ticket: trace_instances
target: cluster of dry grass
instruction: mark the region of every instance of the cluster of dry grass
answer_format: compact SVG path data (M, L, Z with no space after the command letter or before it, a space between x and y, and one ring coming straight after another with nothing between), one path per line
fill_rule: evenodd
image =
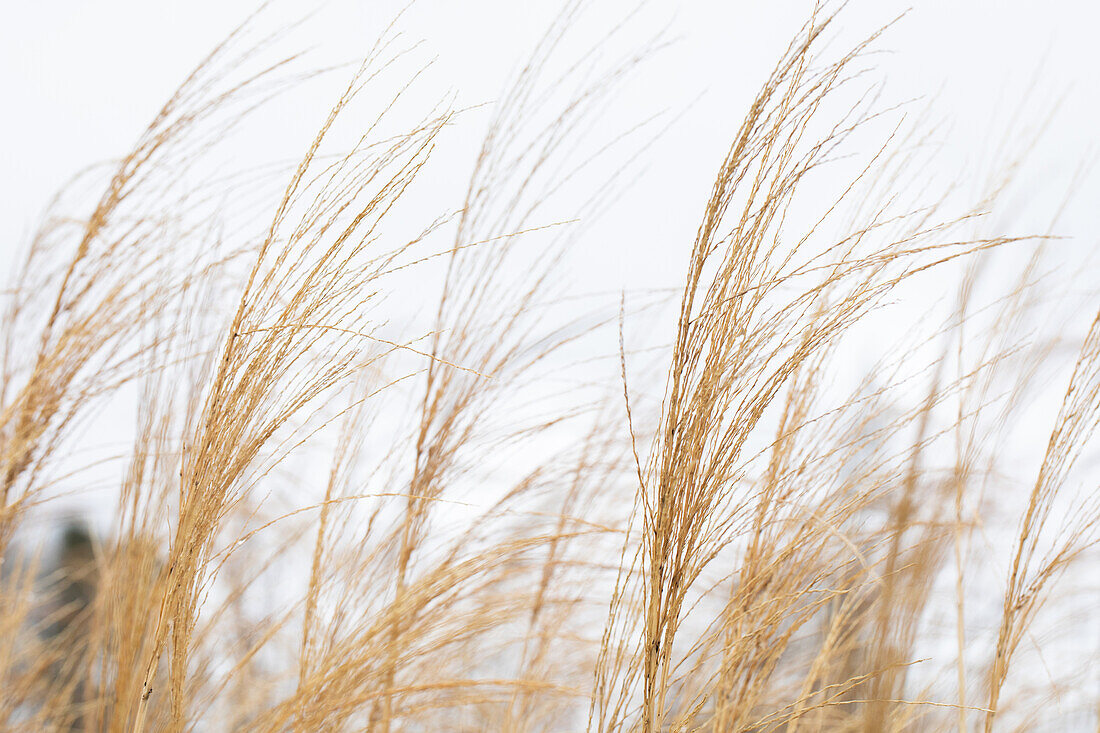
M1100 419L1100 319L1076 347L1053 427L1032 427L1047 443L1034 475L1013 475L1003 434L1021 421L1037 376L1058 368L1062 344L1026 336L1050 241L981 232L996 195L953 214L939 196L910 199L922 141L897 129L867 153L864 132L883 118L872 94L837 108L874 38L831 61L819 50L836 16L820 11L801 29L752 102L717 172L690 254L659 382L647 383L625 335L636 313L619 313L617 373L597 385L595 404L526 403L576 340L613 331L616 319L554 320L553 286L575 230L542 217L542 203L576 176L563 162L595 106L637 58L596 76L548 121L539 74L571 21L567 10L498 105L457 213L422 219L411 236L392 224L457 113L443 105L394 134L390 114L405 90L379 87L397 52L388 33L349 82L261 226L236 242L206 221L188 224L208 190L178 195L172 183L261 101L298 83L284 62L247 69L275 37L244 44L245 24L185 82L118 166L88 216L57 210L36 235L5 297L0 405L0 719L5 730L241 730L760 731L1027 730L1042 724L1096 726L1100 709L1080 655L1045 659L1037 618L1058 629L1055 581L1093 562L1100 510L1072 472ZM108 534L70 527L55 558L22 537L72 471L72 447L97 408L131 389L138 421ZM933 273L958 275L958 296L941 320L851 388L837 378L851 334L889 299ZM429 296L433 322L427 335L394 337L378 314L385 295L431 265L441 265L442 285ZM333 156L325 141L363 91L384 101L351 150ZM1026 252L1015 276L978 299L996 252ZM834 164L853 151L861 161L846 178ZM581 218L606 208L612 194L592 197ZM1013 530L984 543L990 526Z

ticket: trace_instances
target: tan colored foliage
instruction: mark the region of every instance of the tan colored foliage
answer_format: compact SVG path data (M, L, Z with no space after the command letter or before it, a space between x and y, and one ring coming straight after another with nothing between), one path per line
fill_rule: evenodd
M293 88L292 59L252 67L273 38L246 44L247 22L184 83L116 169L87 218L48 217L6 295L0 413L0 551L0 720L6 730L208 730L795 731L1008 730L1031 725L1064 682L1018 671L1043 641L1029 636L1062 575L1091 562L1100 516L1095 498L1075 499L1067 486L1100 418L1100 317L1081 342L1037 476L1001 476L999 433L1016 419L1034 376L1061 352L1022 336L1048 240L980 229L997 196L956 212L938 197L908 202L921 131L888 133L868 152L866 131L886 115L872 96L846 97L878 35L836 57L821 49L838 16L819 9L798 33L738 125L702 209L661 368L662 385L636 376L644 360L627 348L626 328L644 315L621 309L616 374L598 384L596 404L537 411L523 400L545 398L546 374L579 339L608 336L615 318L554 322L553 287L579 230L545 218L541 208L570 178L571 137L638 58L589 77L570 103L546 117L540 77L572 19L568 8L498 104L457 213L422 216L411 236L395 223L458 112L441 105L392 135L393 111L408 88L385 88L385 71L399 58L388 30L346 85L266 217L239 245L222 249L216 227L187 225L195 195L173 198L169 183L269 95ZM110 532L100 538L74 523L56 558L16 540L50 499L83 419L130 388L137 394L138 421ZM960 277L957 306L904 353L884 353L878 369L853 388L834 382L852 334L890 298L936 273ZM391 290L438 263L443 281L414 280L433 317L430 333L396 338L376 314ZM1020 274L980 307L973 292L992 256L1006 248L1029 252ZM379 106L351 150L333 155L328 138L366 96ZM970 606L991 586L1002 599L993 631L974 633ZM1016 529L988 558L974 536L997 520ZM861 161L850 176L834 163L851 152ZM928 628L935 614L950 618L946 634ZM581 220L608 203L595 192Z

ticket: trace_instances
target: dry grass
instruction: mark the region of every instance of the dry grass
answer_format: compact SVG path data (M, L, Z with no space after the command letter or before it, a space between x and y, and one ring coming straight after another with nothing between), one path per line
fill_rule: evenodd
M628 347L627 330L641 315L621 308L616 374L570 358L579 339L614 345L614 317L570 318L554 305L563 259L584 230L561 222L611 211L618 168L574 216L547 214L557 192L583 184L573 157L602 100L645 54L597 69L587 57L558 79L543 79L578 8L567 7L497 105L460 206L430 218L405 206L460 113L444 104L397 124L406 85L385 86L405 55L390 28L346 85L267 214L232 234L206 220L214 184L180 190L176 183L245 117L302 81L291 60L259 62L278 37L250 38L250 19L190 76L115 170L88 216L74 216L59 203L29 247L5 300L0 407L0 690L4 730L202 730L800 731L1003 730L1098 725L1098 701L1072 665L1095 661L1095 650L1045 657L1045 634L1059 626L1060 578L1094 569L1100 507L1074 472L1100 419L1100 316L1067 362L1062 342L1029 337L1024 326L1044 301L1049 238L990 233L983 222L1007 181L974 207L958 209L915 185L924 131L887 110L857 88L878 33L840 56L822 50L837 14L819 9L791 42L732 135L691 246L676 317L656 380L639 377L644 359ZM97 408L132 395L138 420L107 534L69 526L57 557L37 547L35 524L74 470L72 451ZM864 381L844 385L845 357L890 298L917 298L932 281L958 283L956 302L888 349ZM1047 448L1033 475L1020 476L1005 435L1022 423L1039 379L1066 371L1063 401L1051 428L1028 424L1027 440L1042 432ZM412 283L432 314L428 333L396 337L384 314L385 297ZM334 155L328 138L350 116L361 132L352 148ZM585 381L581 396L547 394L548 375ZM1025 252L1015 278L1005 281L1001 251ZM578 92L553 112L553 86ZM982 276L997 264L998 286Z

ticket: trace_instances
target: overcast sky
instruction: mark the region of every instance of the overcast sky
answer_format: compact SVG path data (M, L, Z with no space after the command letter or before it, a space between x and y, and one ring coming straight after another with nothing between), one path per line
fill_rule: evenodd
M1096 201L1100 200L1100 176L1074 177L1083 168L1094 168L1100 134L1100 47L1093 35L1100 19L1100 3L925 1L907 12L906 5L892 1L851 0L841 17L835 52L903 14L876 46L875 75L886 84L882 104L921 97L936 128L938 162L960 184L961 196L980 196L989 166L1004 163L1028 144L1030 131L1048 123L1002 215L1012 231L1028 234L1045 232L1072 182L1077 192L1054 229L1070 238L1059 244L1095 265L1100 248ZM619 290L677 286L715 173L750 100L813 6L812 1L720 2L716 0L650 0L617 37L617 42L602 44L606 33L638 5L634 0L591 0L560 55L564 63L595 45L623 52L642 47L658 34L670 44L639 66L623 83L599 131L608 138L656 114L664 131L645 151L645 166L632 169L630 184L609 222L595 226L572 273L581 292L609 291L604 307L617 307ZM7 9L0 25L0 75L5 113L0 115L0 272L5 273L18 249L25 244L50 196L77 172L126 153L181 80L256 6L250 2L195 0L185 4L148 3L141 0L53 1L17 4ZM492 103L563 5L555 2L418 0L399 21L407 42L423 41L417 51L424 60L437 59L411 95L426 105L452 93L458 107ZM328 4L277 0L267 10L267 27L283 27L312 12L301 26L285 39L279 53L310 49L306 64L324 65L358 59L405 3L391 0L331 0ZM347 75L332 75L333 84L306 85L290 101L255 122L225 163L229 168L297 160ZM475 153L488 105L469 114L465 133L449 139ZM905 306L921 311L932 296L911 292ZM450 185L461 195L468 169L456 169ZM1088 270L1077 272L1078 280L1096 287ZM854 374L871 367L869 362L852 364ZM435 168L433 177L448 179L447 168ZM453 197L438 206L456 206Z
M72 175L87 165L122 155L188 71L254 7L254 3L204 0L173 4L126 0L50 0L10 5L0 26L0 76L4 112L0 117L0 250L7 258L32 229L48 197ZM1062 102L1043 149L1044 167L1053 179L1065 178L1082 159L1095 155L1100 104L1100 44L1095 43L1100 4L1066 0L1062 2L935 0L918 3L880 43L882 72L893 99L934 95L936 114L955 159L986 153L1007 127L1004 120L1019 109L1039 120L1053 101ZM650 223L676 234L693 229L707 187L749 96L812 8L810 0L778 0L766 3L710 0L653 0L628 33L640 44L664 26L674 43L627 83L617 114L623 124L661 110L683 114L651 156L650 177L636 195L645 197L662 187L671 204L668 219ZM457 91L462 104L490 101L561 3L508 0L419 0L400 23L410 38L424 39L427 52L439 58L432 84ZM354 59L403 3L386 1L294 3L284 1L271 7L271 16L291 21L306 8L320 9L288 44L290 50L311 45L319 59ZM906 2L855 0L843 15L844 33L853 41L907 9ZM280 149L282 128L313 125L330 98L318 95L316 105L300 104L301 121L285 117L271 123L272 152L294 154L293 140ZM582 22L596 37L635 4L618 0L594 0ZM1075 234L1084 235L1088 226L1074 222Z
M1100 176L1074 177L1085 166L1094 169L1100 135L1100 44L1095 43L1100 3L977 0L924 1L911 10L895 0L852 0L842 14L833 53L903 15L875 45L875 78L885 83L882 104L921 99L914 109L927 109L941 147L937 163L961 185L961 196L979 196L991 165L1003 164L1029 144L1032 129L1048 124L1001 216L1015 233L1045 233L1072 183L1077 191L1055 229L1084 260L1100 251L1096 201L1100 200ZM628 52L658 36L670 42L625 80L603 120L605 138L661 114L656 128L665 130L645 151L645 167L636 167L614 215L594 228L572 273L582 293L603 290L612 294L602 306L617 308L619 289L669 287L680 283L693 236L715 172L754 93L814 6L811 1L649 0L611 44L602 39L638 4L635 0L590 0L559 55L564 64L594 46L608 52ZM125 154L176 87L217 43L255 9L255 3L208 0L170 5L139 0L52 0L11 5L0 25L0 79L5 113L0 115L0 274L32 233L51 195L81 169ZM493 103L563 4L514 0L424 0L411 4L398 24L408 42L420 41L420 60L436 60L426 77L409 93L427 105L453 93L457 107ZM274 1L263 21L273 29L307 18L281 43L279 54L309 49L309 68L351 61L367 53L371 44L405 4L402 0ZM319 126L346 74L331 75L330 83L309 85L254 123L223 164L231 170L275 161L296 161ZM469 114L444 149L465 144L468 156L476 151L489 104ZM450 186L461 196L468 168L455 170ZM905 304L917 310L930 298L919 293ZM445 166L431 174L441 180L449 177ZM1076 273L1085 282L1097 282L1086 271ZM437 206L455 207L454 196ZM567 206L551 215L567 218ZM595 184L581 181L581 194ZM871 364L853 364L856 374Z

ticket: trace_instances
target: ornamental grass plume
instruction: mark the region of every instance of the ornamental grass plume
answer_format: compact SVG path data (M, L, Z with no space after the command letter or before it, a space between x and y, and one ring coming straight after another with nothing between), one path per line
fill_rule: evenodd
M1028 331L1059 288L1050 232L998 232L989 221L1019 167L1013 159L972 203L924 184L927 123L863 85L886 27L838 54L843 5L816 5L739 120L718 120L730 133L686 256L669 328L634 292L617 295L621 308L577 313L562 286L590 251L589 224L619 217L617 195L671 129L648 123L621 135L599 131L607 100L640 69L660 62L661 39L616 59L597 50L569 59L569 35L584 23L585 2L568 2L493 106L460 200L440 205L424 181L474 111L445 100L418 106L412 93L428 70L393 21L355 69L303 70L299 56L275 57L284 34L263 32L261 9L199 64L106 178L92 170L57 200L15 268L4 301L0 415L0 719L5 730L736 731L887 731L1095 729L1100 703L1074 665L1095 661L1095 650L1046 646L1070 597L1065 581L1095 571L1100 505L1087 490L1091 441L1100 416L1100 315L1073 344ZM327 113L295 164L218 178L205 167L275 100L315 79L346 75ZM69 525L56 552L42 545L53 507L84 470L78 448L102 406L130 401L137 416L104 522ZM1039 463L1021 469L1008 438L1023 425L1046 446ZM1043 380L1062 379L1052 427L1026 418L1033 401L1054 405ZM849 356L873 333L875 365L853 379ZM421 321L396 315L407 292L424 305ZM914 324L891 302L916 302L928 312ZM103 188L83 215L77 202L89 180ZM1034 672L1051 647L1061 668Z

